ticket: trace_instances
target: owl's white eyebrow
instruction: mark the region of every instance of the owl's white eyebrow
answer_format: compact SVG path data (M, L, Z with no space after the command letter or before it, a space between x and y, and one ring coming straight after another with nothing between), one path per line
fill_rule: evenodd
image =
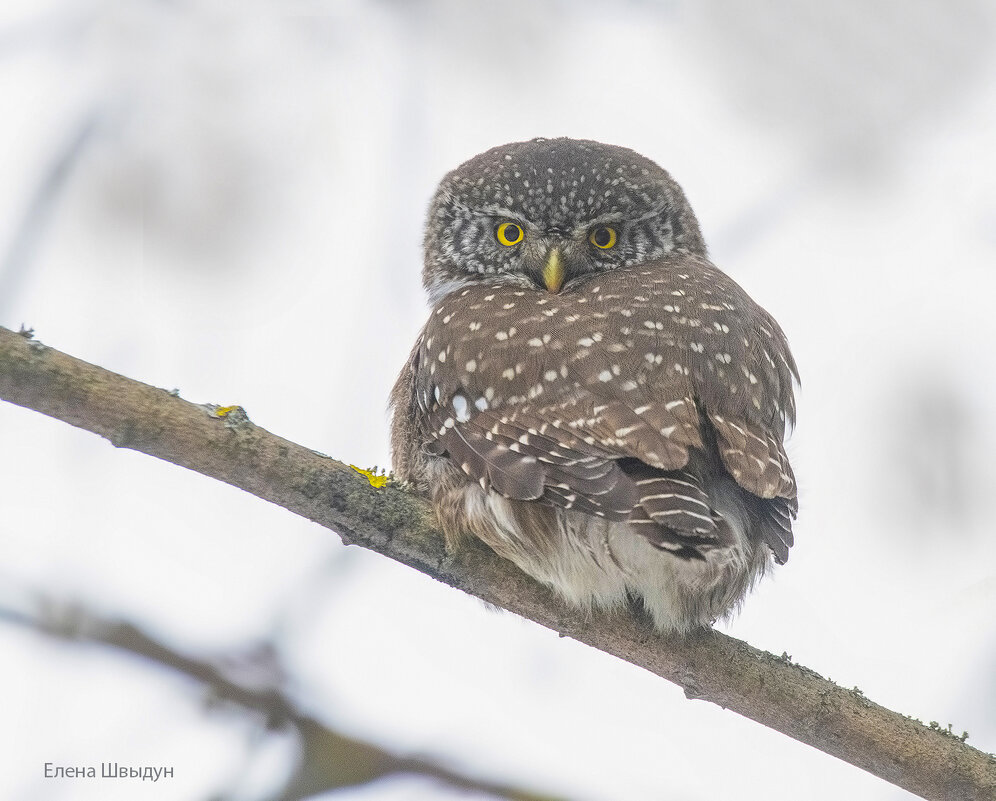
M661 205L637 217L630 217L623 212L611 212L592 219L587 221L576 229L578 231L584 231L602 224L617 223L637 223L660 216L667 213L670 207L666 205Z
M489 206L481 206L474 208L462 207L470 211L489 216L504 217L527 223L528 219L519 212L516 212L501 206L487 205Z
M448 189L442 191L442 198L446 204L461 211L472 213L494 216L502 216L520 220L524 222L526 221L522 214L498 205L471 205L460 200L457 194Z
M666 214L672 209L668 204L663 204L654 208L653 208L644 214L629 220L629 222L640 222Z

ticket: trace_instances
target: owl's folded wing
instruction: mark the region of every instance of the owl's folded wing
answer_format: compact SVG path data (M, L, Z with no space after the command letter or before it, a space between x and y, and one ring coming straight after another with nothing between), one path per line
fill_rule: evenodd
M661 470L676 471L688 463L690 447L702 447L696 408L691 399L645 404L632 408L616 399L604 401L586 393L553 404L517 406L493 410L477 410L459 393L447 402L433 403L428 410L433 452L446 453L469 477L507 497L520 500L542 499L559 506L614 520L628 519L641 497L641 490L623 463L627 459Z
M715 431L721 460L729 473L740 486L759 497L769 499L778 497L794 498L796 494L795 479L782 443L770 433L743 420L735 420L713 413L708 416Z
M763 518L757 528L780 564L787 560L789 549L794 543L792 524L798 510L797 489L793 472L781 440L762 428L742 420L736 420L714 413L709 415L715 434L721 461L737 484L752 494L766 501L754 505L757 513Z

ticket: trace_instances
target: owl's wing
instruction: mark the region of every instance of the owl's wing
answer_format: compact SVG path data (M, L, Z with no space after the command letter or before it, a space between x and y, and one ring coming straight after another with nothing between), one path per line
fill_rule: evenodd
M717 372L701 394L705 415L709 421L721 463L736 483L755 498L749 503L754 519L754 530L770 547L778 563L784 563L793 544L792 523L798 509L796 482L783 442L786 425L794 425L795 415L793 381L798 381L798 371L781 328L767 312L755 306L748 317L750 336L740 335L745 348L735 350L740 375L728 369L724 376ZM753 391L750 405L730 402L724 391L744 384L743 377ZM730 355L723 360L729 365Z
M472 479L506 497L521 500L537 500L609 520L626 520L655 546L689 559L702 559L702 549L732 544L733 533L715 513L697 471L683 469L690 461L690 448L703 449L697 406L691 398L642 404L633 408L619 400L580 393L560 403L524 406L499 411L481 410L468 416L463 395L455 396L454 411L438 403L428 410L434 436L429 449L440 455L446 453Z
M614 520L627 520L641 498L641 488L621 460L626 457L638 464L649 464L660 470L676 470L688 463L690 447L701 447L697 413L693 402L645 404L633 409L616 399L602 399L582 391L557 403L527 404L493 410L479 408L465 393L457 393L447 402L431 401L426 409L431 437L430 449L439 454L445 452L471 478L509 498L521 500L542 499L559 506Z
M709 414L709 418L716 436L716 443L720 458L730 476L742 487L758 499L752 505L759 520L756 529L771 548L778 563L782 564L787 560L790 547L794 544L792 522L798 510L797 489L793 472L781 441L762 428L743 420L731 420L719 414Z
M716 433L717 445L722 462L730 474L739 485L760 498L794 498L796 494L795 479L782 443L769 432L744 420L734 420L713 412L708 416Z

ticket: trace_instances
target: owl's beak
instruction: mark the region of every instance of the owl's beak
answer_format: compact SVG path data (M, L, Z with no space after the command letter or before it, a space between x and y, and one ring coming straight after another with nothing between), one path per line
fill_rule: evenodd
M545 285L549 292L556 293L560 290L565 278L565 269L559 248L553 247L548 253L546 262L542 270L542 277Z

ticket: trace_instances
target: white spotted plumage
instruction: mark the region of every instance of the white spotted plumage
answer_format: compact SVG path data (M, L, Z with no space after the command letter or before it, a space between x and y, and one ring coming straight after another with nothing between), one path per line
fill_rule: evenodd
M425 284L435 307L394 390L393 452L397 474L427 487L451 546L471 533L576 604L611 608L637 596L660 629L684 630L709 623L737 605L771 560L786 561L796 507L795 481L782 444L786 426L794 421L794 363L778 324L707 259L697 223L680 189L662 169L629 150L574 140L533 140L487 151L444 178L427 224ZM508 218L523 230L522 246L504 247L496 241L495 226ZM596 247L591 231L598 225L612 225L612 248ZM553 250L563 284L544 278L543 264Z

